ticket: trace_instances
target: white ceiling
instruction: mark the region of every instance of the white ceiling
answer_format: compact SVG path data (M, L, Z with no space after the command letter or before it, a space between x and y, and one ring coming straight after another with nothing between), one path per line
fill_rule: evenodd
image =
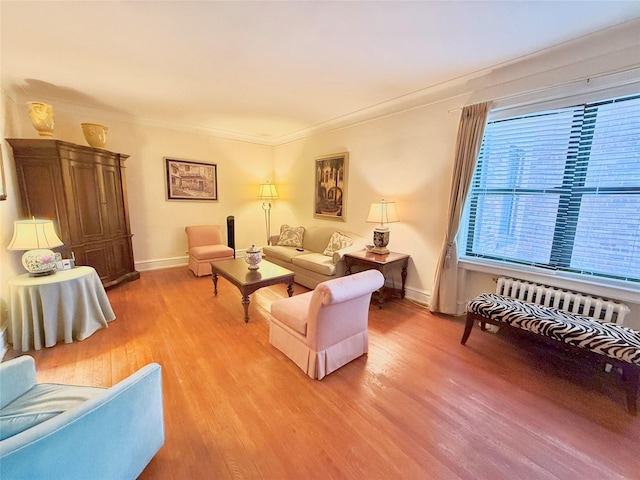
M90 1L1 1L1 87L10 95L93 108L141 119L270 141L344 117L439 84L495 66L593 32L640 17L640 1L307 1Z

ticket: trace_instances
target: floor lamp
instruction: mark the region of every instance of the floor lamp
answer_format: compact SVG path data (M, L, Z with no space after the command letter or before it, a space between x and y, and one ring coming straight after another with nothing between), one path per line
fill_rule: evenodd
M261 184L258 195L258 199L263 200L262 206L265 216L265 221L267 241L267 245L270 245L270 220L271 202L278 197L277 191L275 185L271 184L267 182L268 183Z

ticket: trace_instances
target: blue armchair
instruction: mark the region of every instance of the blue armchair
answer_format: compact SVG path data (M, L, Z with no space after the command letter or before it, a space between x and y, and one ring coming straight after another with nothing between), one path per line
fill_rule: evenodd
M27 355L0 364L0 476L9 480L54 478L75 479L136 479L164 443L164 431L161 368L157 363L149 364L110 388L36 383L35 361Z

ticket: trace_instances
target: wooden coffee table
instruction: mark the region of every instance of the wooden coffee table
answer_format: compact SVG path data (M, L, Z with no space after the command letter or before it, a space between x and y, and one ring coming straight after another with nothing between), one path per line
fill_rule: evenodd
M214 295L218 294L217 284L219 275L223 277L238 288L242 295L242 304L244 308L244 319L245 323L249 321L248 309L250 304L249 295L260 288L277 284L288 284L287 291L289 297L293 295L294 272L264 260L260 263L258 270L249 270L248 265L242 257L235 259L231 259L219 260L211 262L212 278L214 285Z

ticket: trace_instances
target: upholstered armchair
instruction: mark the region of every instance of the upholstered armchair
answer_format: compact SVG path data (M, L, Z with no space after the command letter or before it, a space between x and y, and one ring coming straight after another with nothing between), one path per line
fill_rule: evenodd
M185 231L188 239L189 269L197 276L211 275L211 271L210 262L221 259L234 258L235 253L234 249L224 245L221 229L218 225L185 226Z
M359 273L330 280L318 284L314 291L272 302L269 341L287 356L311 378L320 379L358 357L368 352L368 318L370 301L372 293L384 285L384 276L378 270L368 270Z
M154 363L147 365L110 388L54 384L37 384L34 359L26 355L0 363L0 477L13 480L28 479L63 479L67 480L108 479L136 479L164 443L164 430L161 367Z

